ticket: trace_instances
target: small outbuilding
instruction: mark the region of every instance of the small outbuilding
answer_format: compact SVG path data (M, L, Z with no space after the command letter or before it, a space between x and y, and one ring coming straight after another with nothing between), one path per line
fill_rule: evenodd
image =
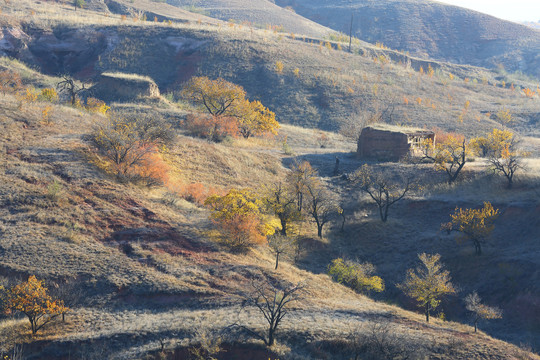
M116 73L103 73L95 86L91 90L92 94L101 99L107 101L131 101L140 98L151 98L160 96L159 88L151 78L144 76L134 74Z
M420 151L420 145L424 140L430 139L435 143L435 134L433 131L417 128L404 127L393 125L381 124L377 124L366 127L362 130L358 140L357 154L361 157L387 161L397 161L408 155L414 155Z

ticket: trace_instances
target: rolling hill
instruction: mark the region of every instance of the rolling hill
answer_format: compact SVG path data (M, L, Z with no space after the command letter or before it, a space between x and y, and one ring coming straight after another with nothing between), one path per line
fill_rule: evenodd
M339 130L348 119L358 117L361 112L375 114L382 112L390 104L396 110L383 121L419 126L436 127L475 133L487 130L496 125L498 111L508 109L514 116L513 127L531 134L537 133L540 119L540 104L534 99L528 99L520 89L537 87L537 83L475 67L426 60L363 43L355 45L353 55L345 51L347 44L255 29L242 25L198 24L196 20L184 25L175 22L167 26L151 21L137 21L95 14L98 24L81 24L59 15L50 8L43 8L42 16L46 21L34 20L32 27L8 26L5 32L4 53L39 67L45 74L58 75L68 72L79 78L93 80L106 70L150 76L164 92L176 93L191 76L202 75L214 78L221 77L241 85L246 89L250 98L259 99L273 110L282 122L324 129ZM23 20L29 8L5 15L15 24ZM471 106L464 114L464 121L458 120L468 100ZM276 72L276 62L283 63L283 71ZM502 97L513 101L499 101Z
M540 300L538 242L539 220L540 94L534 81L481 68L421 58L357 41L349 54L346 42L324 40L321 26L307 36L204 17L217 10L226 14L223 1L190 3L198 13L150 1L97 0L93 11L41 0L21 0L1 4L0 71L16 72L22 78L23 90L7 89L0 99L0 284L7 286L35 274L73 310L32 336L25 317L0 317L0 355L22 348L27 359L188 359L196 350L218 344L223 349L218 360L393 358L463 360L538 359ZM298 223L297 251L282 258L280 267L274 270L275 258L264 242L242 254L225 247L203 198L235 188L249 188L262 195L268 186L284 182L293 164L309 160L325 187L337 196L344 215L326 226L320 239L308 217ZM411 125L462 133L468 138L497 128L514 130L531 153L512 190L506 190L481 157L469 158L459 182L449 185L432 164L378 162L356 158L355 130L373 119L395 125ZM244 87L250 99L258 99L276 113L281 125L278 135L246 139L229 137L219 144L189 135L186 119L202 113L178 93L191 76L222 77ZM165 122L175 141L159 150L165 169L160 183L131 182L108 171L89 136L101 124L128 116ZM421 252L439 253L461 293L444 301L437 316L427 323L417 307L396 288ZM109 73L109 85L119 78L158 86L160 91L122 101L103 95L110 108L108 115L68 102L64 93L57 99L45 98L41 90L55 87L63 75L98 84L102 73ZM388 222L382 224L371 201L348 181L348 175L366 163L391 173L413 172L424 184L392 209ZM258 281L289 286L300 283L306 286L280 326L275 347L266 347L252 332L265 330L265 319L255 306L246 306L245 298ZM488 200L502 211L481 258L474 255L468 243L457 245L455 237L439 230L455 207L475 207ZM372 262L385 282L386 292L365 296L331 279L326 273L329 262L338 257ZM477 289L487 304L502 307L504 319L482 324L475 334L463 305L463 296ZM336 158L341 159L340 174L333 174ZM269 5L270 11L288 11ZM259 12L256 18L272 19Z
M491 68L496 68L500 63L510 72L520 71L540 78L540 31L515 23L503 20L474 11L433 1L405 0L312 0L277 0L276 4L283 6L291 6L299 14L337 31L349 33L351 14L354 14L353 35L365 41L373 43L379 42L391 48L401 50L420 57Z
M277 28L281 31L289 33L292 32L309 36L324 37L333 32L333 30L303 17L289 10L284 9L269 1L265 0L252 0L248 1L236 0L232 1L212 0L208 1L174 0L167 1L166 4L157 4L151 1L141 0L132 1L126 0L107 0L106 3L111 9L111 4L121 4L125 7L132 8L143 8L148 11L153 7L166 6L170 9L174 7L178 8L184 11L188 10L200 17L204 15L227 22L231 21L261 28L269 27L273 27Z

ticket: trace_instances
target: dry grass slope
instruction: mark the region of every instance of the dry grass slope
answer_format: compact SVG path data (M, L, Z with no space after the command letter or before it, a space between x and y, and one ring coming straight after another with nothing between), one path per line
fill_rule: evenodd
M348 340L352 334L366 335L377 331L378 324L389 322L396 341L413 347L418 354L440 359L538 359L535 355L459 323L439 320L426 325L421 315L354 293L322 274L331 256L355 255L373 261L389 285L399 281L396 266L401 274L419 251L439 251L458 283L472 289L486 269L499 268L501 273L488 272L489 280L479 290L482 295L502 278L504 287L519 281L539 282L526 273L537 267L537 244L531 236L537 230L534 176L523 178L515 193L500 196L496 183L470 176L463 188L433 185L425 197L413 198L398 207L387 225L380 225L370 214L370 208L358 208L356 198L339 177L329 177L336 155L342 159L342 171L351 171L362 164L351 154L355 144L336 134L284 125L277 138L212 144L183 135L179 122L187 113L165 99L151 103L113 104L115 110L125 112L137 111L167 120L179 136L164 158L171 168L171 183L179 186L195 182L222 189L245 186L256 187L281 179L293 160L309 160L342 195L350 215L345 235L331 229L323 241L311 240L312 226L305 223L306 247L297 265L286 262L274 272L272 254L262 245L245 254L230 254L212 240L213 228L206 209L184 200L164 187L147 187L118 182L88 162L92 157L84 138L102 116L55 103L48 123L42 122L42 108L51 104L38 101L22 106L12 94L0 97L0 204L0 275L13 279L34 274L49 281L70 282L81 292L66 323L58 323L32 339L21 320L0 320L1 347L23 342L26 355L37 359L88 358L135 359L155 355L162 346L180 352L201 340L196 330L218 331L236 322L262 330L262 317L252 309L240 310L242 294L250 289L250 281L258 276L295 283L302 281L307 285L303 301L296 303L280 331L274 354L285 359L348 359L355 356ZM440 112L461 110L463 99L476 93L479 101L470 108L478 112L493 101L505 101L507 106L536 108L517 94L479 84L443 84L441 79L429 79L399 65L373 65L373 58L351 55L262 31L254 32L195 24L149 24L132 21L128 27L120 17L81 11L62 21L63 8L22 0L20 8L7 7L8 16L22 21L32 7L41 10L32 21L38 32L63 24L74 29L77 21L130 40L101 59L102 69L148 75L165 89L169 68L159 69L160 61L169 66L177 53L152 52L164 48L151 44L152 39L172 37L174 44L213 44L193 51L197 71L216 76L221 66L223 75L244 85L252 97L259 97L282 111L282 119L302 124L304 104L292 92L308 97L328 91L328 109L315 99L305 124L332 127L337 119L346 116L350 102L358 101L359 106L376 98L379 91L411 91L425 98L435 89L447 89L456 102L442 106ZM454 241L440 237L437 225L454 208L457 198L468 206L486 198L506 209L503 221L519 224L522 248L505 240L517 231L509 225L498 230L488 257L477 260L468 255L466 246L456 253ZM472 132L480 130L476 122L450 123L447 117L419 106L410 112L418 115L409 123L419 126L438 125ZM53 85L58 79L45 76L17 62L2 58L1 67L20 71L26 84L42 87ZM283 59L286 71L298 65L302 77L274 74L274 59ZM490 327L489 334L503 335L518 343L519 329ZM333 99L347 83L366 97ZM238 349L246 345L261 351L261 343L250 339L235 345L235 338L226 340ZM531 285L529 298L515 298L516 304L531 304L539 290ZM285 155L281 144L286 140L292 151ZM515 127L527 129L528 123L519 119ZM263 96L262 82L270 88L270 95ZM480 127L490 128L495 120L486 120ZM142 54L141 62L132 61L134 54ZM426 165L421 169L437 181ZM324 149L319 145L322 134L326 137ZM530 334L534 335L536 323L531 322ZM444 304L458 312L456 303ZM298 104L290 110L292 96ZM305 51L303 60L294 52ZM382 164L389 168L400 169L394 164ZM191 56L184 47L183 58ZM394 299L391 285L388 299Z

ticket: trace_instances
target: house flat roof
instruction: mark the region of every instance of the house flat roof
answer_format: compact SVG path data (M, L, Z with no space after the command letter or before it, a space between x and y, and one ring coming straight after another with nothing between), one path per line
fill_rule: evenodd
M370 128L374 130L393 132L398 133L402 133L408 135L418 135L416 136L425 135L433 135L434 133L433 131L425 129L411 127L407 127L395 125L385 124L373 124L364 128Z

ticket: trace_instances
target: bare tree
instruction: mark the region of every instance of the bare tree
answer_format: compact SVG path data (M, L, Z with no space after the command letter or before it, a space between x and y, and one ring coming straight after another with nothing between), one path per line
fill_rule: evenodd
M61 314L62 318L62 322L65 322L65 316L67 312L72 311L76 306L80 305L82 299L84 299L84 294L80 286L80 282L77 282L76 277L71 279L65 279L61 281L57 282L51 284L50 289L51 293L55 297L63 300L67 311Z
M300 163L296 163L292 166L291 171L287 176L287 182L292 188L297 198L297 205L298 211L302 212L304 203L304 198L306 191L306 184L312 181L318 177L317 171L311 167L310 163L306 161Z
M349 342L354 355L354 360L363 359L398 359L402 360L413 359L423 359L424 351L413 343L408 339L404 339L404 337L399 335L396 326L385 320L372 322L367 326L354 330L349 336Z
M404 198L415 186L412 176L408 176L400 181L393 181L389 174L384 174L381 172L374 172L370 166L365 164L351 176L352 182L358 185L361 190L369 195L378 207L381 220L386 223L388 216L389 208L396 203Z
M274 345L276 332L284 317L289 314L291 304L300 299L300 292L304 289L304 285L300 283L296 285L287 285L280 283L274 285L268 281L252 283L253 291L246 295L244 305L256 307L263 316L266 323L267 323L266 334L262 334L258 332L244 327L249 333L263 341L268 346Z
M307 199L306 212L310 215L317 226L317 234L319 238L322 238L322 232L324 225L339 215L340 208L334 194L330 192L317 177L315 181L309 182L304 185L307 193Z
M493 307L488 306L481 303L481 299L475 290L474 292L468 295L465 299L466 308L471 314L474 325L474 332L477 332L477 326L479 321L481 320L498 319L502 318L502 313L500 309Z
M292 238L283 235L278 233L272 235L267 237L267 241L271 252L275 255L276 259L275 264L275 270L278 269L280 257L287 254L292 253L295 247L296 241Z
M59 93L66 93L70 99L70 102L72 106L76 105L79 95L89 90L86 88L86 84L82 83L80 86L76 83L74 79L68 76L62 76L63 80L56 84Z

